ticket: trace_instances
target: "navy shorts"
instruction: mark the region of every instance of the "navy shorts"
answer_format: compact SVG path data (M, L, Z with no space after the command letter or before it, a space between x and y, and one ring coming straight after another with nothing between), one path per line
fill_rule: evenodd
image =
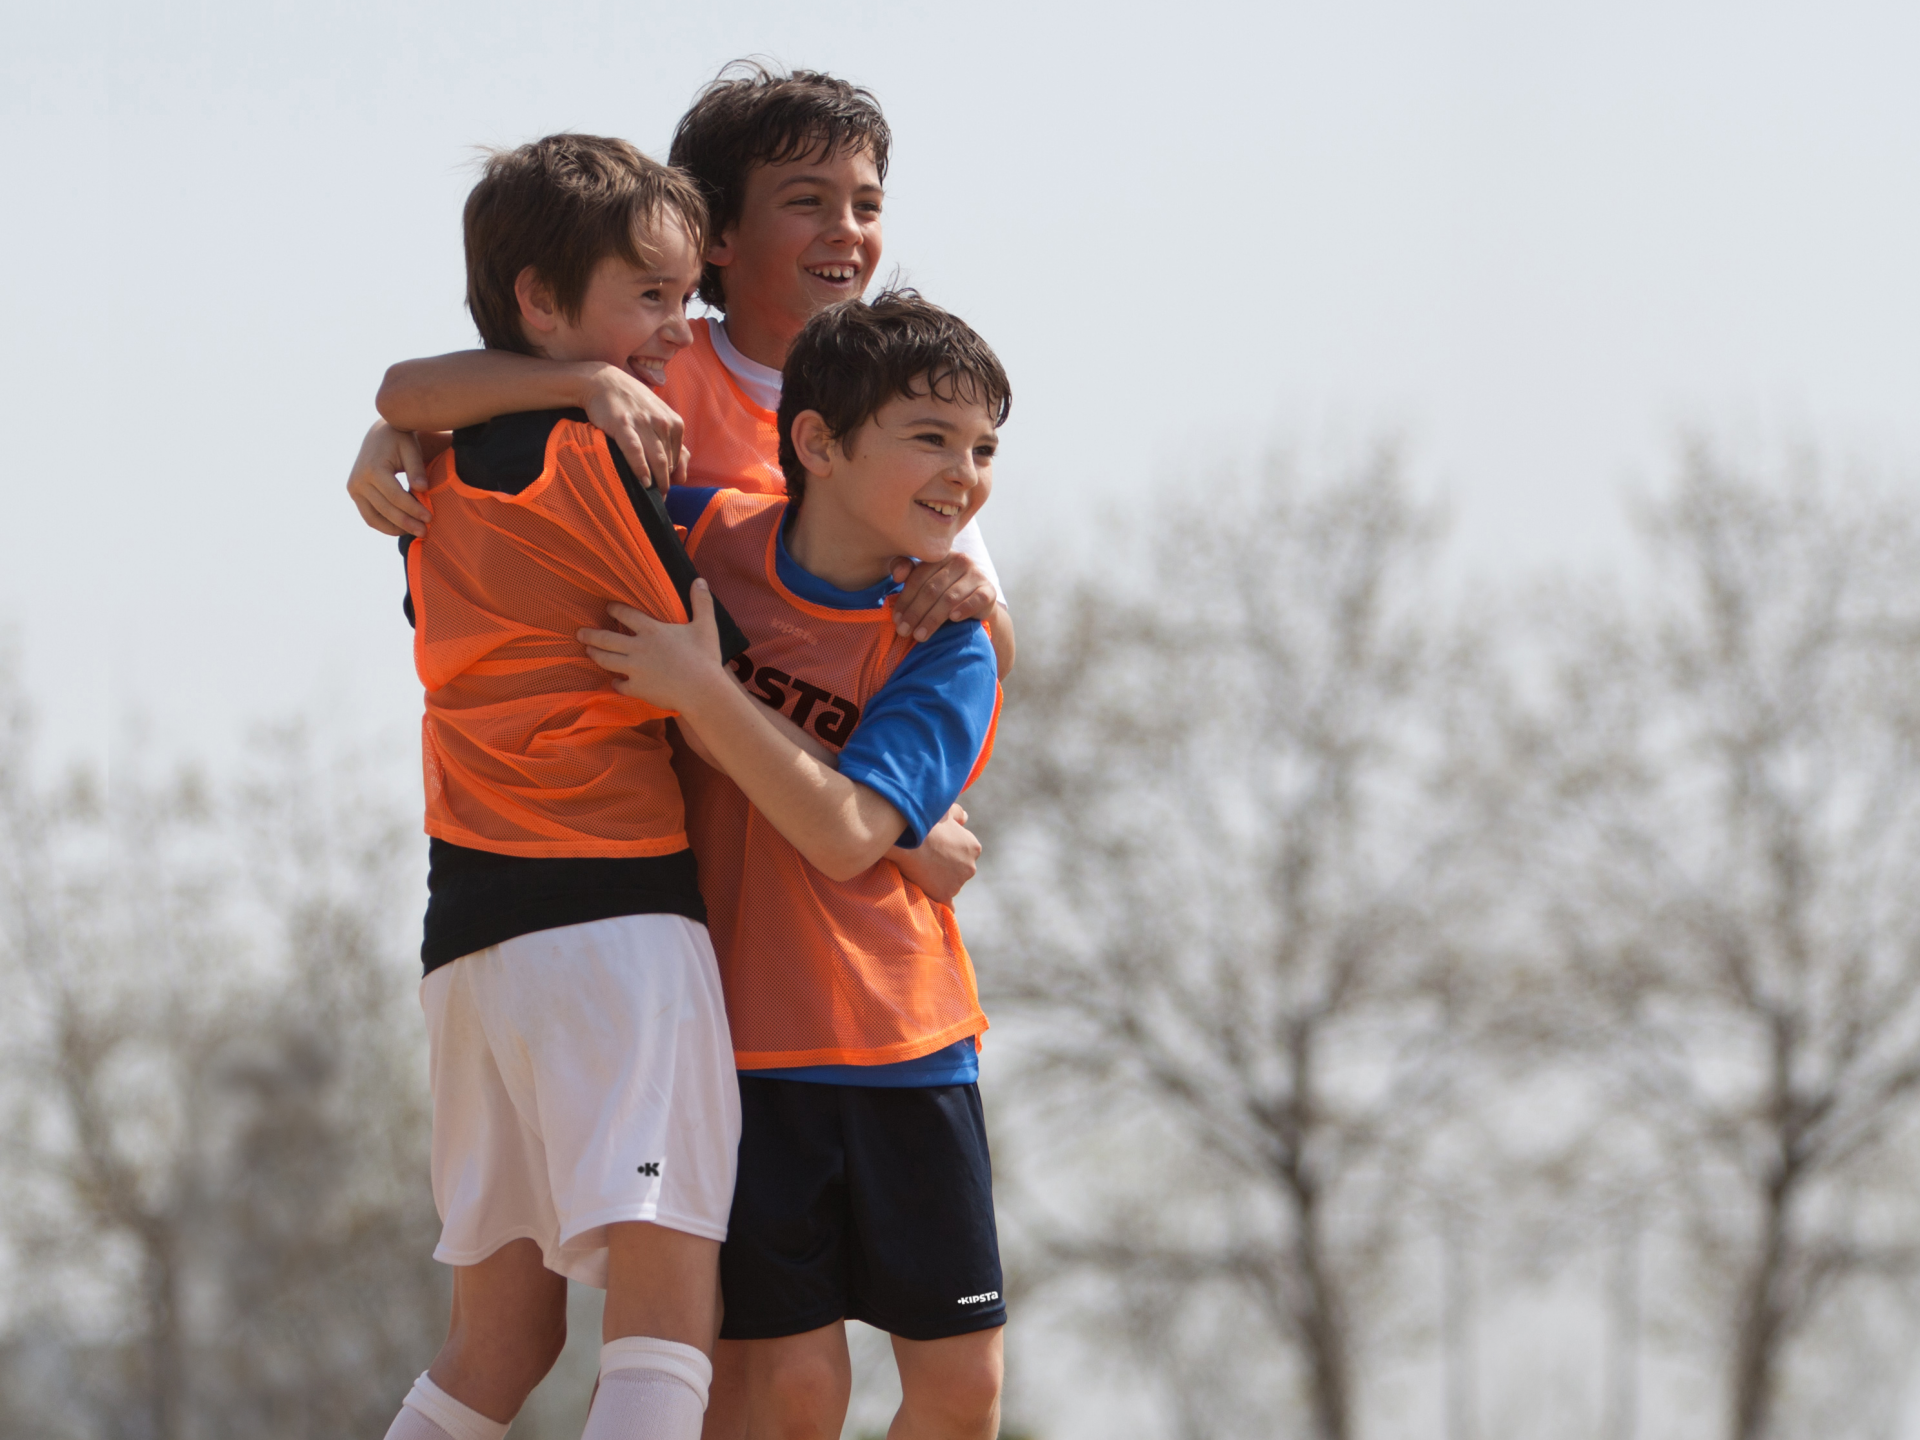
M741 1075L742 1125L738 1176L721 1264L724 1310L721 1337L737 1341L801 1334L846 1319L858 1320L908 1340L934 1340L1002 1325L1006 1318L983 1112L977 1085L876 1089Z

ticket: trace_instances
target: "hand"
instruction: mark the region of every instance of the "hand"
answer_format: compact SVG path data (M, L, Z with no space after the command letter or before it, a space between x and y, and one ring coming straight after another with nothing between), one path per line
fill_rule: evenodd
M922 845L914 849L893 848L886 853L907 878L935 901L949 905L964 886L974 877L982 845L966 826L967 812L957 802L950 809L947 816L930 829Z
M603 365L596 373L585 407L590 421L608 435L626 457L641 482L663 492L673 484L685 484L689 454L683 444L683 421L655 392L626 371L611 365Z
M892 561L891 577L905 587L894 601L896 632L902 636L911 633L916 641L924 641L945 622L987 618L999 599L998 592L974 559L956 551L940 562L916 562L904 557Z
M365 524L381 533L396 537L403 534L424 536L431 513L410 492L425 486L427 465L420 441L412 432L398 430L377 420L364 438L346 486ZM404 487L397 478L403 472L408 480Z
M613 687L616 693L643 700L667 711L686 712L707 686L734 686L731 675L721 664L711 591L704 580L696 579L691 587L691 621L684 625L662 622L620 602L609 603L610 616L632 634L585 628L576 633L592 661L619 677Z

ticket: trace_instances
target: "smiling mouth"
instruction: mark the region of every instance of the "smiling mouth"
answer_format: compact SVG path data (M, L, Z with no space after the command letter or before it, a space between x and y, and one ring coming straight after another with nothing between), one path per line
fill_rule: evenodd
M809 274L833 284L843 284L855 280L859 274L859 267L851 264L830 264L826 265L804 267Z
M956 503L938 502L917 499L916 504L947 520L957 519L964 507Z
M627 367L632 374L650 387L658 388L664 384L665 378L666 361L644 357L634 357L629 360Z

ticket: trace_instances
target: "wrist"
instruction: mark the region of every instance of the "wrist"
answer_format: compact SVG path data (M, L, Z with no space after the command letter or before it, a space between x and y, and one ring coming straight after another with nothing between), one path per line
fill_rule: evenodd
M696 726L717 720L727 707L733 707L737 714L739 701L750 707L756 703L733 679L729 671L717 661L710 665L703 665L688 678L674 708Z
M576 408L588 409L599 399L615 392L617 384L613 377L617 374L625 374L619 368L606 362L589 360L566 362L565 371L569 396Z

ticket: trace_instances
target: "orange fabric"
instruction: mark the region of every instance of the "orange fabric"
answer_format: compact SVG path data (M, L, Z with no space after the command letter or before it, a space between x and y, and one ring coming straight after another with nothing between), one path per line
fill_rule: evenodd
M416 621L414 662L427 694L422 736L427 833L454 843L500 854L540 857L628 857L667 854L687 848L683 806L663 725L668 712L613 692L611 677L590 661L574 634L581 627L613 628L606 602L614 598L661 619L684 624L687 612L646 536L598 429L565 419L549 434L542 475L515 496L461 484L451 449L435 460L422 499L433 515L427 536L410 545L406 565Z
M926 1055L985 1029L974 972L950 907L932 901L887 859L846 883L828 880L774 829L732 781L682 749L677 759L739 1067L753 1069L824 1064L884 1064ZM724 490L714 496L689 537L689 548L716 595L754 640L751 650L731 663L754 692L837 750L847 741L863 710L913 645L895 634L891 608L852 612L807 603L779 583L774 545L785 501Z
M690 453L688 483L765 494L784 494L786 484L778 463L777 415L758 406L746 394L714 350L707 318L693 321L694 344L665 367L666 381L658 393L683 419L685 443Z

